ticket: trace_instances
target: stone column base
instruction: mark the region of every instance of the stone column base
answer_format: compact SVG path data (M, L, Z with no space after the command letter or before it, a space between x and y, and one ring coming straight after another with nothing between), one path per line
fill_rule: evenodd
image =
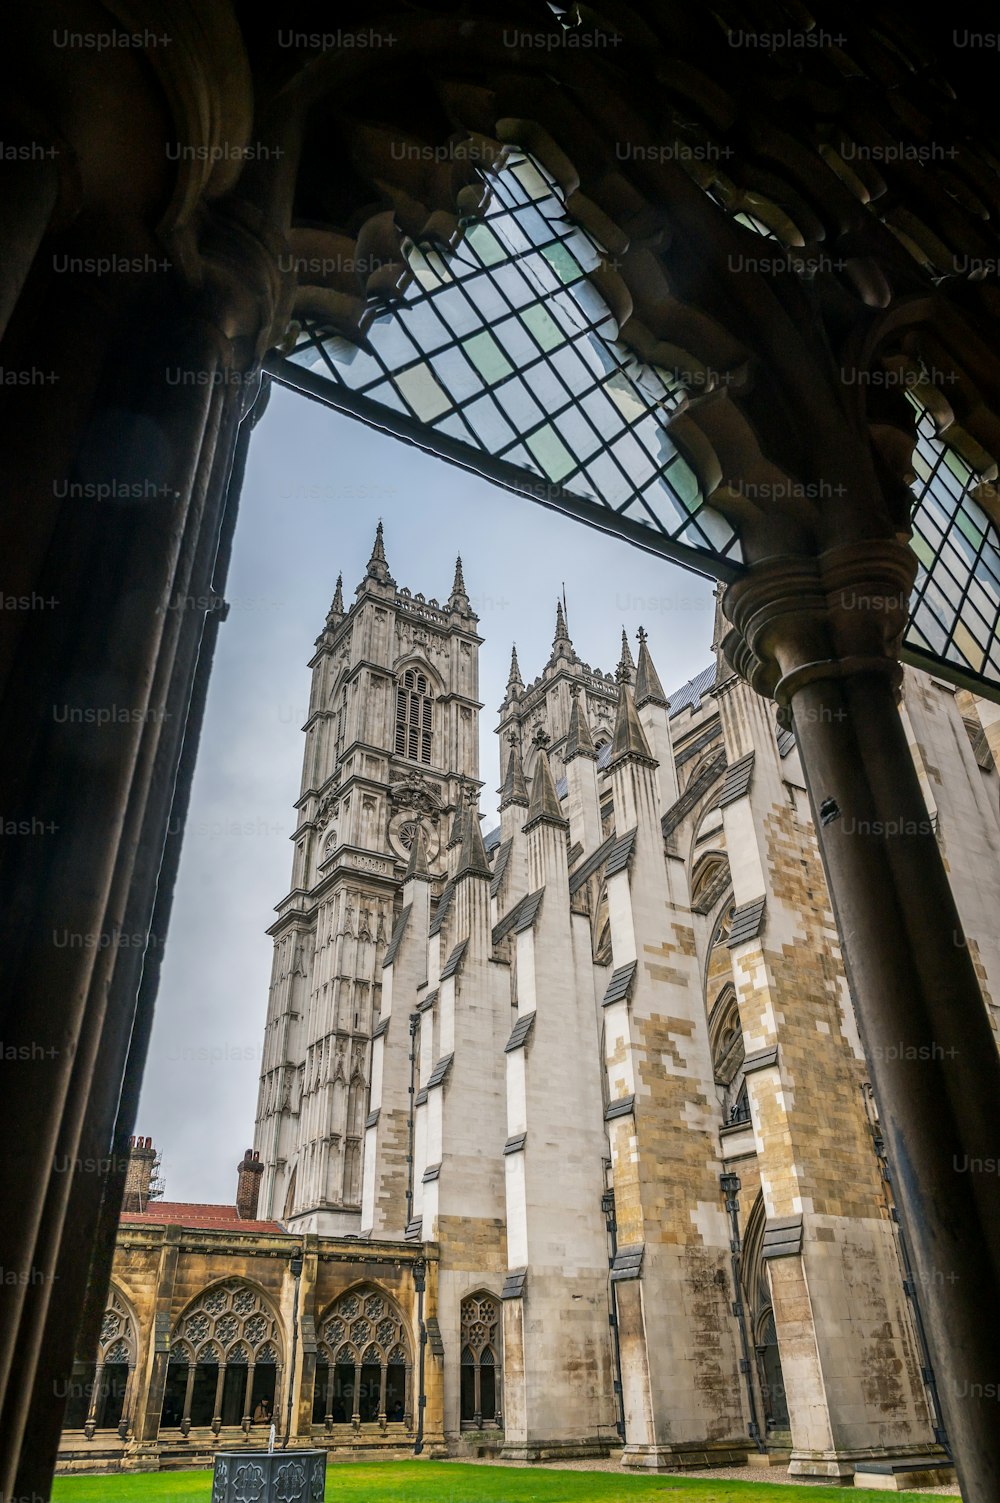
M856 1487L892 1488L896 1484L890 1480L870 1480L876 1476L884 1479L929 1471L933 1474L929 1485L948 1484L954 1476L953 1468L950 1476L942 1473L941 1468L948 1469L950 1464L943 1452L901 1447L895 1450L840 1450L809 1451L793 1449L789 1466L789 1476L844 1478L854 1478ZM905 1485L925 1485L914 1481Z
M790 1448L783 1448L769 1449L763 1453L755 1450L748 1451L745 1464L752 1468L786 1467L789 1463L791 1454Z
M565 1459L607 1458L615 1442L600 1437L572 1440L535 1440L506 1442L500 1451L500 1459L504 1461L551 1461Z
M628 1469L662 1471L680 1471L710 1467L741 1466L747 1463L748 1445L741 1441L706 1441L702 1443L668 1445L626 1444L622 1454L622 1466Z

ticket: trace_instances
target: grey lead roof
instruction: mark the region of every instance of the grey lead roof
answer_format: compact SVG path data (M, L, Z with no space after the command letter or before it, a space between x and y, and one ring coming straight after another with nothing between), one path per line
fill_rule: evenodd
M741 943L759 936L761 930L766 899L762 897L736 909L733 917L729 936L726 942L728 948L732 949Z
M494 866L490 892L491 897L496 896L499 891L510 855L514 839L510 838L500 846Z
M402 909L396 921L382 964L383 970L391 965L396 958L412 908L408 905Z
M426 1083L427 1090L443 1083L452 1063L454 1055L449 1053L436 1063Z
M510 1053L524 1045L531 1031L535 1021L536 1012L532 1011L520 1017L514 1026L504 1049L504 1053Z
M455 975L458 970L468 945L468 938L461 941L452 951L440 974L440 979L443 980Z
M631 858L634 849L637 831L633 829L615 840L614 844L608 854L605 869L605 877L609 877L626 868Z
M637 961L634 960L628 964L617 969L612 974L602 1003L605 1007L628 997L637 968Z
M519 933L531 927L537 916L545 888L541 888L519 900L492 930L492 941L495 946L512 931Z
M442 891L435 914L429 925L429 934L433 936L439 933L447 916L454 894L453 884L449 881Z

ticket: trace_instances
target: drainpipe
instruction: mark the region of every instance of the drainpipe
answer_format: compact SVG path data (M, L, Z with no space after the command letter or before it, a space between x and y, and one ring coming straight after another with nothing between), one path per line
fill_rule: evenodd
M293 1398L298 1335L298 1314L300 1281L303 1265L302 1248L297 1248L293 1253L290 1264L290 1268L295 1281L293 1298L292 1339L291 1359L288 1371L288 1387L285 1435L282 1444L283 1449L287 1448L289 1442L292 1418Z
M609 1318L612 1334L612 1348L615 1371L614 1387L617 1413L615 1428L622 1444L626 1444L626 1432L624 1410L623 1377L621 1358L618 1306L616 1284L612 1275L609 1281L610 1311ZM610 1246L610 1265L612 1270L617 1252L617 1226L614 1193L610 1188L602 1194L601 1207L605 1216Z
M427 1340L427 1333L424 1318L424 1293L426 1285L426 1264L424 1259L420 1258L413 1264L413 1281L418 1300L417 1312L419 1337L417 1427L413 1451L414 1456L419 1456L424 1448L424 1415L426 1404L425 1381L425 1351Z
M416 1011L409 1015L410 1050L409 1059L410 1070L407 1157L406 1223L408 1227L413 1219L414 1183L415 1091L416 1067L416 1042L419 1026L420 1016Z
M756 1397L753 1386L752 1367L741 1281L741 1243L738 1220L739 1203L736 1197L741 1187L741 1181L736 1174L724 1173L720 1175L720 1185L726 1197L726 1209L730 1216L731 1232L732 1275L735 1299L732 1308L738 1322L742 1355L740 1362L740 1372L744 1374L750 1418L748 1433L753 1440L759 1453L764 1454L766 1450L758 1419Z

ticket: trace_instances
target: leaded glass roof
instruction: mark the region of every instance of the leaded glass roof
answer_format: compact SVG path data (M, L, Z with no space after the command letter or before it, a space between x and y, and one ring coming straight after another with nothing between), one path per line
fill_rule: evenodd
M404 301L388 305L368 329L365 348L306 318L288 360L320 375L339 389L340 405L375 418L379 408L450 442L448 457L488 455L506 472L507 484L572 511L576 500L590 507L589 519L617 531L622 520L639 525L657 545L710 573L734 574L741 554L732 526L703 500L696 477L667 434L664 421L685 395L671 371L643 362L618 339L618 322L591 277L607 255L593 235L570 220L560 188L541 164L524 152L513 152L490 178L491 194L486 210L450 251L408 243L404 249L413 280Z
M933 668L939 660L961 672L996 682L1000 681L1000 536L974 494L982 483L963 457L939 438L932 415L918 405L917 443L912 460L917 475L911 546L921 562L911 601L911 613L906 639L911 652Z
M618 322L598 286L608 253L591 232L573 221L555 178L529 153L512 148L496 169L481 170L491 189L485 207L451 247L404 241L404 254L411 278L400 299L380 304L358 343L314 317L303 317L286 357L268 362L277 379L504 485L710 576L728 580L741 574L740 542L728 520L706 502L694 472L674 446L665 426L686 392L670 369L642 362L619 338ZM974 494L980 481L963 458L938 437L931 415L919 407L913 546L921 564L902 656L996 697L1000 685L1000 537ZM775 238L763 221L739 215L758 235Z

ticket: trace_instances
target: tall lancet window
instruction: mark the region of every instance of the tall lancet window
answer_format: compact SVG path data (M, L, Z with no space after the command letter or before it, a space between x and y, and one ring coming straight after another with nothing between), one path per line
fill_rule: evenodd
M477 1428L499 1427L502 1423L501 1373L502 1353L502 1325L500 1303L495 1295L482 1291L462 1300L460 1313L461 1325L460 1390L461 1422L464 1427Z
M395 748L396 754L426 764L431 763L432 705L429 682L425 674L415 669L407 669L397 690Z

